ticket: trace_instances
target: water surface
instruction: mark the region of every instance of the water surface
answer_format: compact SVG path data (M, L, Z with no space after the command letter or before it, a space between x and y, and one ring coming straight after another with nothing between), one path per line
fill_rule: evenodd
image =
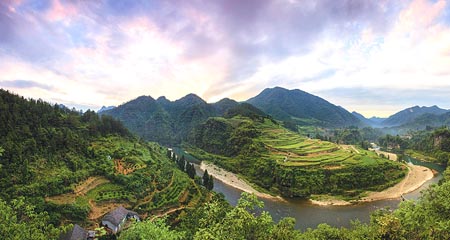
M276 222L285 217L292 217L296 219L296 228L303 230L310 228L314 228L321 223L326 223L335 227L349 227L352 220L358 220L367 224L370 220L370 213L377 209L384 208L396 209L401 200L383 200L347 206L322 206L314 205L307 201L301 200L289 199L285 202L267 199L261 199L264 203L264 210L269 212ZM446 169L443 166L431 163L422 162L416 159L408 157L406 160L416 165L421 165L438 171L439 173L421 187L413 192L403 195L407 199L416 199L420 196L420 192L428 187L432 184L437 183L442 177L442 171ZM214 179L214 191L225 194L225 199L235 206L242 192L241 190L232 187L218 180ZM177 147L173 149L178 155L185 154L186 160L196 163L200 162ZM204 172L196 165L197 174L201 176Z

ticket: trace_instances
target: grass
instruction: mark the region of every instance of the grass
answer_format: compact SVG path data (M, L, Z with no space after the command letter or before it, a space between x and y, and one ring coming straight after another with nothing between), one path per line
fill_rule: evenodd
M413 158L423 160L421 161L432 162L438 162L437 159L431 156L427 155L424 153L417 151L409 149L405 151L405 154Z

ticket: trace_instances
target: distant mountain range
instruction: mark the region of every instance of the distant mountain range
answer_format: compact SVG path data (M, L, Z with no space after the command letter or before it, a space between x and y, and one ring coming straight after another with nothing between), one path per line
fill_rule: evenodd
M319 125L329 127L358 126L361 125L361 121L356 117L342 107L334 105L319 97L297 89L293 90L289 90L278 87L266 89L256 96L247 100L247 102L259 108L276 119L284 121L294 121L299 124L303 125L307 124L314 125Z
M266 89L256 96L246 101L246 104L240 104L236 101L226 98L214 103L208 103L194 94L189 94L182 98L175 101L171 101L164 97L160 97L156 100L149 96L142 96L116 107L103 107L99 110L99 114L110 115L120 120L133 132L147 140L154 141L168 145L178 144L187 138L189 134L195 127L204 122L210 117L227 116L239 114L252 118L267 117L282 121L290 121L300 125L317 125L326 127L363 126L361 121L343 108L332 104L323 99L300 90L289 90L277 87L276 88Z
M96 112L99 113L100 113L104 111L110 110L115 108L115 106L111 106L105 107L107 106L103 106Z
M411 129L414 130L423 129L428 126L432 127L436 127L444 125L449 125L450 121L450 110L442 109L436 106L427 107L423 106L421 107L416 106L409 108L405 109L394 114L387 118L378 118L374 117L367 119L362 115L356 112L351 113L367 125L374 127L381 128L389 128L395 130L407 130Z
M182 98L172 102L163 96L156 99L149 96L142 96L116 107L110 106L101 108L97 113L112 116L122 121L126 127L136 134L149 141L155 141L165 145L176 145L187 139L195 127L205 122L209 117L226 117L240 115L255 119L269 117L275 120L282 121L288 125L307 125L334 128L353 126L368 126L384 129L389 132L412 129L422 129L428 126L450 125L450 114L449 110L442 109L436 106L428 107L415 106L401 111L387 118L367 118L356 112L350 112L319 97L297 89L290 90L279 87L265 89L256 96L249 99L243 104L229 98L225 98L215 103L208 103L194 94L189 94Z
M156 100L149 96L141 96L137 98L112 109L98 112L103 115L110 115L122 121L126 127L138 135L149 141L155 141L167 145L177 144L187 137L190 131L197 125L203 122L210 117L218 116L222 115L229 109L239 104L235 101L226 98L214 104L209 104L195 94L189 94L182 98L175 101L171 101L164 97L160 97Z

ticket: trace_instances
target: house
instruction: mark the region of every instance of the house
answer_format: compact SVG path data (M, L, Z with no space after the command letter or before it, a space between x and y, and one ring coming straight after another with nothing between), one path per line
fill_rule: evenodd
M88 239L88 232L80 226L77 224L75 224L71 230L69 230L66 232L61 233L59 240L84 240Z
M108 228L115 234L121 231L125 225L127 221L127 220L132 218L139 221L140 219L137 213L126 209L122 206L120 206L114 210L104 216L101 223Z

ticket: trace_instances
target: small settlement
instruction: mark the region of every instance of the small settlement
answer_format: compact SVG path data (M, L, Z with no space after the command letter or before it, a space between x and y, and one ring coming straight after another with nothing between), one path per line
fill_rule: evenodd
M107 231L108 231L112 234L116 234L128 227L131 222L133 222L129 220L133 219L140 222L140 218L137 213L132 211L128 210L122 206L120 206L115 209L104 216L101 221L101 226L105 227ZM59 240L88 240L95 239L96 235L95 231L88 231L83 228L76 223L73 228L61 234Z

